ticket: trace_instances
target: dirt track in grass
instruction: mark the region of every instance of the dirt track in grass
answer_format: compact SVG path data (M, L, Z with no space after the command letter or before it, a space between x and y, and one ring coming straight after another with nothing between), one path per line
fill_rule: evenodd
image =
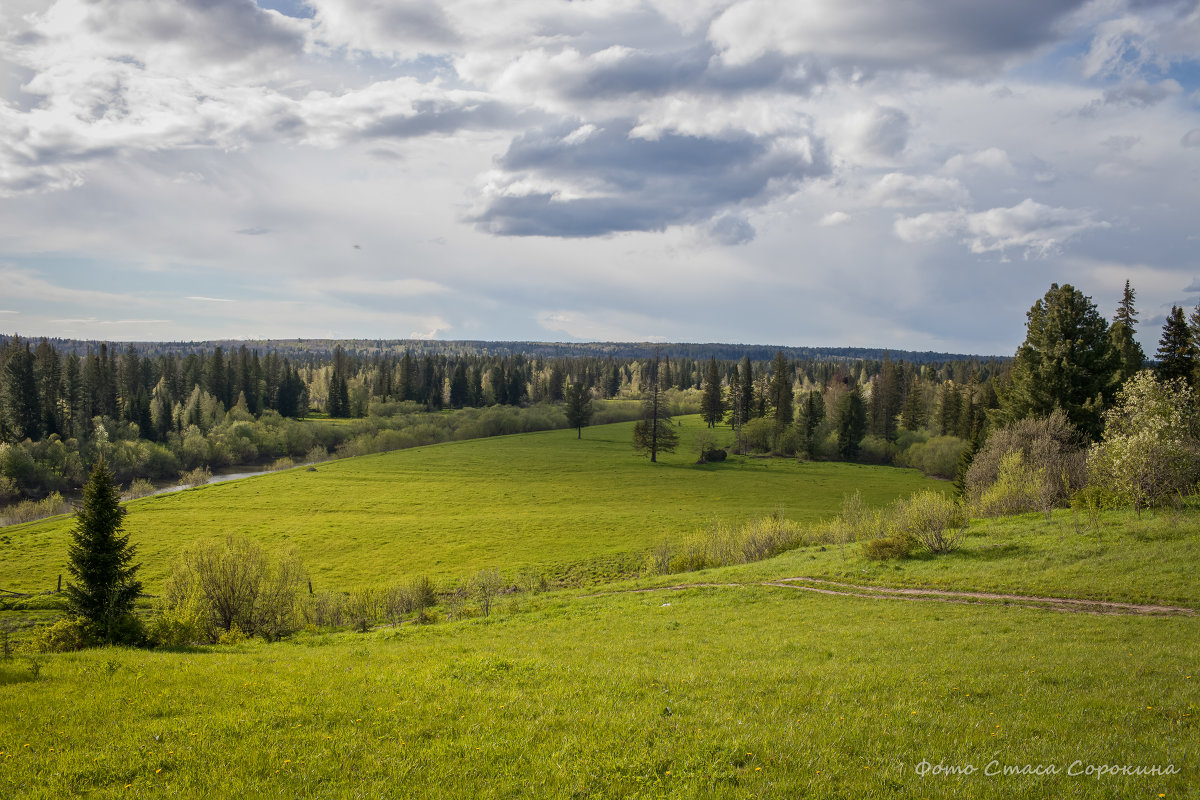
M760 586L783 588L832 595L878 600L897 600L1014 606L1077 613L1158 616L1194 616L1197 612L1190 608L1158 604L1140 604L1070 598L1032 596L986 592L971 592L936 589L886 587L855 584L803 577L793 577L758 583L696 583L628 590L629 594L662 591L678 591L697 588ZM612 592L584 596L593 597L627 592Z

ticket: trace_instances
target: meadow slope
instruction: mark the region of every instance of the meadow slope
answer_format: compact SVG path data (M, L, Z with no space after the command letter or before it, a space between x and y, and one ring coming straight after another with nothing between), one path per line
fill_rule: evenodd
M159 588L179 550L197 539L244 533L271 548L291 547L301 557L317 588L345 590L423 573L439 580L462 578L483 567L495 567L513 575L525 566L552 573L599 577L626 568L659 540L681 537L717 519L735 521L764 516L780 508L789 519L809 523L835 514L845 493L860 489L868 503L881 504L921 488L948 486L912 470L837 463L800 463L792 459L734 458L719 464L697 465L691 438L704 428L697 417L684 417L680 449L652 464L631 449L631 423L589 427L578 440L575 431L551 431L449 443L322 463L313 471L303 468L129 502L126 529L138 547L147 592ZM0 529L0 588L25 591L51 590L64 567L71 520L67 517Z

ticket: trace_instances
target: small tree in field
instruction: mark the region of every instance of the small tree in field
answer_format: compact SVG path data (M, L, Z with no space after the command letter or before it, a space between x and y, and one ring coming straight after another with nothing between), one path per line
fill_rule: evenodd
M1137 373L1121 388L1117 405L1105 412L1105 428L1103 441L1094 446L1089 454L1087 463L1089 483L1102 487L1133 507L1138 514L1145 507L1161 503L1176 493L1191 490L1200 476L1200 420L1189 388L1182 377L1160 383L1149 370Z
M119 493L102 458L97 463L84 489L82 506L76 516L76 524L71 533L72 540L68 548L68 572L71 577L66 589L67 605L70 612L88 621L105 642L112 643L118 639L122 622L131 617L133 605L142 588L141 583L135 577L140 565L132 562L137 549L129 542L129 535L122 532L124 511L119 504Z
M576 382L565 390L566 414L568 425L577 429L577 439L581 439L582 428L590 422L593 412L591 393L582 383Z

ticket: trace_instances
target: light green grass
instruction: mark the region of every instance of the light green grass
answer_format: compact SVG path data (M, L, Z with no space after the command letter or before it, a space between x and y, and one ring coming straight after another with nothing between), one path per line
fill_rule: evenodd
M921 488L946 486L913 470L834 463L800 463L791 459L733 458L721 464L696 465L691 439L703 426L695 416L685 420L680 450L652 464L631 449L631 422L587 428L579 441L574 430L541 432L429 446L319 464L315 472L303 468L129 502L126 528L139 549L143 580L151 593L160 586L179 550L197 539L243 533L273 548L292 546L303 560L317 589L341 590L423 573L442 580L463 577L483 567L496 567L513 574L525 566L585 580L621 573L658 540L682 536L718 518L733 521L762 516L780 507L791 520L810 522L835 514L845 493L861 490L868 503L881 504ZM51 589L65 566L70 517L0 530L0 588L26 591Z
M763 562L681 575L661 576L655 583L666 584L688 581L759 581L804 576L864 584L1063 597L1136 603L1167 603L1200 608L1200 582L1195 578L1200 561L1200 512L1147 512L1139 520L1132 512L1116 511L1101 514L1098 528L1077 529L1073 511L1056 511L1048 521L1040 513L994 519L974 519L956 551L946 554L918 553L906 560L873 561L864 557L859 543L817 545L798 548Z
M206 648L194 653L100 650L46 658L35 682L20 661L0 669L0 795L8 798L105 797L667 797L1030 798L1194 797L1200 758L1196 724L1200 693L1195 651L1200 619L1107 617L1019 609L860 600L763 587L740 587L581 598L522 596L523 612L399 631L302 637L289 644ZM959 766L1052 764L1065 774L1040 777L917 776L921 761ZM1074 764L1176 767L1180 774L1157 777L1069 777L1064 773Z

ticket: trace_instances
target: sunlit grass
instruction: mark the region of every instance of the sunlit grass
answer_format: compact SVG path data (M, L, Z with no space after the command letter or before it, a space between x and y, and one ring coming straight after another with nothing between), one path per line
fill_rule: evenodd
M870 503L883 503L921 488L944 486L912 470L836 463L800 463L792 459L734 458L721 464L698 465L690 440L703 424L686 417L680 449L652 464L632 451L630 423L586 428L581 441L571 429L452 443L329 462L268 475L129 502L126 528L137 545L148 591L160 585L179 550L196 539L234 533L246 534L271 548L294 547L319 588L341 590L422 573L441 580L460 578L486 566L514 573L525 567L587 581L618 575L640 564L645 551L661 539L682 537L717 518L734 521L760 517L781 508L788 518L809 523L835 514L845 493L860 489ZM30 591L52 588L65 566L70 518L6 528L0 546L0 588Z
M527 596L492 618L358 634L306 635L284 645L252 644L182 653L105 650L45 658L39 679L0 685L0 795L7 797L115 796L460 797L1081 797L1189 796L1200 761L1195 723L1198 700L1194 642L1200 639L1200 620L1072 615L1012 608L926 605L824 597L769 587L741 587L582 598ZM922 760L953 765L1055 764L1064 774L1038 777L918 777L914 770ZM1081 778L1064 775L1073 762L1085 764L1176 765L1180 774L1153 778ZM24 668L17 662L0 668L8 676Z

